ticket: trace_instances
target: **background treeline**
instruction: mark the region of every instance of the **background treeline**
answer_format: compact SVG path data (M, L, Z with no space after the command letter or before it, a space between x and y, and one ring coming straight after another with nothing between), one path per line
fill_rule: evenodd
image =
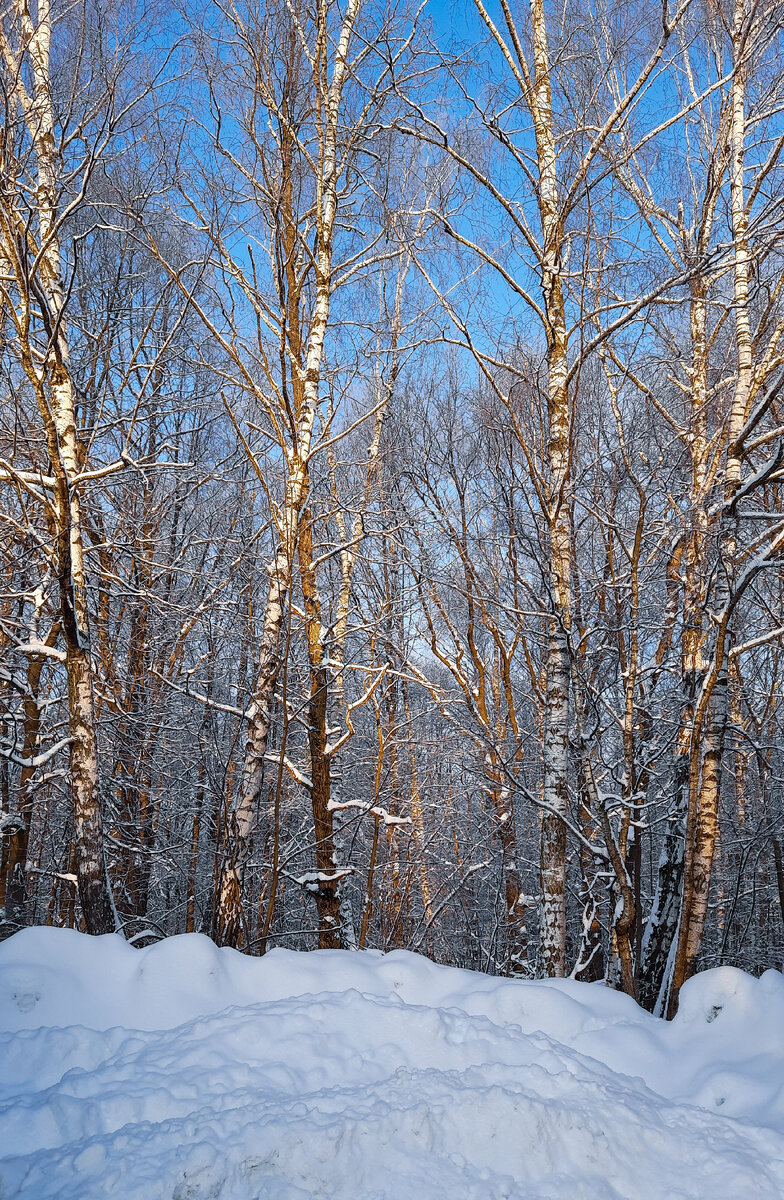
M727 961L757 972L784 959L784 707L784 507L784 5L773 0L473 3L454 8L359 0L170 7L105 0L10 0L0 23L0 371L0 906L4 936L29 923L66 924L137 940L197 929L256 955L274 946L408 948L485 972L605 979L665 1013L691 971Z

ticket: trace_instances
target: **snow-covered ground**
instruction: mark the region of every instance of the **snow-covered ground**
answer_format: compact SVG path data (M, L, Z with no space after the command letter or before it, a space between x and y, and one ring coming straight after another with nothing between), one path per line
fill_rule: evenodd
M0 1198L35 1200L478 1200L781 1200L784 1195L784 976L770 971L758 980L729 968L707 972L686 986L677 1020L668 1024L644 1014L627 998L595 984L513 982L438 966L412 953L275 952L252 960L195 935L173 938L140 952L114 936L92 939L70 931L31 928L0 944Z

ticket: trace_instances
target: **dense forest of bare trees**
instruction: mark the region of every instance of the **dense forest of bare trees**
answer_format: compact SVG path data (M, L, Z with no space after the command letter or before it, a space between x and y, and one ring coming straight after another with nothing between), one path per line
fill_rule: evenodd
M491 973L606 979L658 1013L674 1012L679 987L696 968L729 962L755 972L784 963L784 569L784 6L776 0L669 0L592 4L469 0L460 8L367 0L260 1L171 8L112 1L9 0L0 24L0 371L0 921L4 936L29 923L67 924L136 941L196 930L255 955L274 947L406 948Z

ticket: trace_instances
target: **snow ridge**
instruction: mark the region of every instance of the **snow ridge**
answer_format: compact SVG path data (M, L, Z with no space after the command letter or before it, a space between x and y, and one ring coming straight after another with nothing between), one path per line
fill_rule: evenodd
M195 935L173 938L140 952L116 937L88 938L70 931L33 928L0 945L0 1195L3 1200L217 1200L563 1200L781 1200L784 1183L784 978L774 971L757 980L728 968L707 972L685 987L680 1014L670 1025L653 1018L618 993L572 982L523 983L442 967L412 953L276 952L252 960Z

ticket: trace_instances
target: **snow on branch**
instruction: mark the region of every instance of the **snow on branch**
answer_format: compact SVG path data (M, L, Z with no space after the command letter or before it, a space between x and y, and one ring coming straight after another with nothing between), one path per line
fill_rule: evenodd
M379 805L369 805L361 801L354 801L338 802L330 799L327 806L329 812L336 812L348 810L357 810L363 814L372 815L382 820L385 826L411 825L411 817L401 817L390 814L388 810Z
M331 758L342 748L355 732L355 728L352 722L353 713L363 707L372 697L375 691L387 672L389 664L385 664L374 673L375 677L358 699L348 706L346 713L346 721L347 729L334 744L327 744L325 751L326 757Z
M74 741L73 737L69 736L60 740L45 751L29 758L24 758L16 754L10 746L0 746L0 756L15 765L27 769L35 769L46 764L63 749Z

